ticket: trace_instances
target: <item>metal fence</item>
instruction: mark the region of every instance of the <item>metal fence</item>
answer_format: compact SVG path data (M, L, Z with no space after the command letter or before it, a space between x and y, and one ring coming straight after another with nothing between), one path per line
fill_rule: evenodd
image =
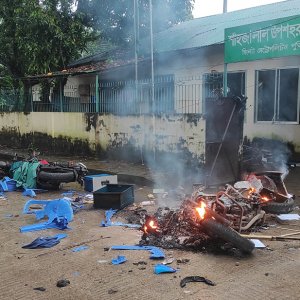
M203 109L202 98L210 93L206 90L211 88L211 81L205 79L205 76L179 78L172 75L156 76L153 84L150 78L136 81L100 81L96 84L74 85L66 85L59 91L50 91L47 101L41 101L41 93L39 85L35 85L32 89L27 102L20 91L16 92L4 90L1 90L0 97L0 111L23 111L27 106L27 110L37 112L65 112L110 113L118 115L126 115L130 114L135 115L146 114L201 113Z

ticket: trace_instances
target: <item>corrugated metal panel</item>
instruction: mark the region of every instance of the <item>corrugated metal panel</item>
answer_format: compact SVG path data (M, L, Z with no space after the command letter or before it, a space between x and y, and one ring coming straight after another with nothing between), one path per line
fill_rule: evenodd
M208 46L214 44L224 43L224 29L226 28L249 24L269 20L296 15L300 14L300 0L289 0L282 2L245 9L211 16L194 19L175 26L154 36L154 47L155 52L161 52Z

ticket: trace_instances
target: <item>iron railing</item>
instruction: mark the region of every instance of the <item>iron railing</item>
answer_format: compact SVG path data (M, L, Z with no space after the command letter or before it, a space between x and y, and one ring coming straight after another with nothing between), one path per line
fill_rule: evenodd
M26 102L21 92L14 92L5 90L1 90L0 97L0 111L3 112L27 110L37 112L64 112L109 113L119 115L162 114L193 114L202 113L203 109L203 98L208 95L215 86L211 81L211 77L194 76L181 78L175 77L172 75L156 76L153 84L150 79L143 79L136 81L99 81L99 84L77 85L65 85L61 91L55 92L51 90L49 94L49 102L41 101L41 92L39 85L35 85L31 90L29 97ZM219 77L216 84L220 85ZM154 96L151 95L154 90Z

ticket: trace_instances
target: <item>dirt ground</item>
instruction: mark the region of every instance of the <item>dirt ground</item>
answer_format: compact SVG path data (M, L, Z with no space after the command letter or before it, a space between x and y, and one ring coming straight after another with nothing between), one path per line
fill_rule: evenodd
M172 250L164 250L166 257L171 257L175 259L171 265L178 272L156 275L153 271L154 265L160 262L152 259L148 251L120 251L108 249L114 245L134 245L140 240L141 234L138 230L121 227L101 227L100 223L104 218L104 210L94 210L91 203L74 215L74 220L69 224L71 229L67 231L68 237L52 248L46 249L22 249L22 245L27 244L41 236L51 236L62 231L51 229L43 231L20 233L19 226L36 223L34 215L22 215L23 204L30 199L19 192L8 192L6 200L0 198L0 268L1 272L0 289L0 299L103 299L107 300L128 299L161 299L165 300L194 299L299 299L300 291L299 279L300 271L300 241L264 241L268 248L255 250L252 256L243 258L225 255L216 255L207 253ZM286 181L289 192L296 195L296 201L299 206L300 188L299 184L300 172L297 167L289 175ZM73 189L84 192L80 186L74 183L64 186L62 190L38 195L36 199L54 199L61 198L63 192ZM185 288L180 288L180 280L185 277L194 275L203 276L215 282L216 286L209 286L203 283L188 283ZM262 232L269 235L290 233L294 230L300 230L299 225L280 225L271 220L276 226ZM146 200L152 189L145 186L135 186L135 203ZM127 260L124 264L112 265L111 260L119 255L125 255ZM66 279L71 282L68 286L60 288L55 285L59 279ZM85 244L89 249L73 253L72 248ZM178 263L177 259L188 259L187 263ZM112 221L125 221L117 217ZM44 291L34 290L43 287Z

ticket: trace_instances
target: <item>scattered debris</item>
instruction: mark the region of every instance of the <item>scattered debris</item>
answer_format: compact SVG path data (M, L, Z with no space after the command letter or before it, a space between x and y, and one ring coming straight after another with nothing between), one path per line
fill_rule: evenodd
M1 180L0 181L0 191L3 192L8 192L16 190L16 186L17 182L13 179L10 178L6 176Z
M242 251L250 253L253 250L254 246L251 242L243 238L236 232L224 225L222 225L223 219L216 214L213 215L215 219L213 223L208 216L209 223L208 226L212 227L215 231L210 237L206 232L209 230L203 227L204 223L200 221L196 208L200 205L195 202L187 199L182 202L182 204L179 209L169 210L163 208L159 208L152 218L152 223L153 227L150 222L151 218L146 218L146 224L142 227L144 234L140 242L140 245L153 245L165 248L171 248L197 250L201 250L220 251L222 245L224 245L223 237L237 243L233 245L237 248L242 246L241 252ZM244 241L242 244L240 240Z
M298 214L279 214L281 215L277 215L276 218L277 221L282 224L289 224L294 222L296 223L298 223L294 221L299 221L300 219L300 215Z
M85 250L86 250L90 247L86 245L81 245L81 246L73 248L72 251L73 252L79 252Z
M185 264L189 262L191 260L187 259L178 259L175 261L179 264Z
M109 289L108 292L108 294L114 294L118 292L118 290L116 289Z
M160 249L156 247L152 246L145 246L127 245L121 245L119 246L112 246L111 249L114 250L146 250L150 251L151 255L150 256L151 259L165 258L165 256L164 252Z
M132 228L139 228L142 226L138 224L134 224L128 223L127 224L120 222L112 222L111 220L112 216L119 210L117 210L110 209L105 211L105 220L102 220L100 226L104 227L113 226L122 226Z
M52 237L39 237L29 244L22 246L22 248L27 249L47 248L50 248L60 243L60 240L67 237L67 234L58 234Z
M73 220L73 211L71 207L71 203L65 199L57 199L49 201L43 200L31 200L27 201L24 207L23 212L25 214L35 214L37 221L47 216L49 218L48 221L41 223L23 226L24 227L20 227L20 232L26 232L31 231L42 230L50 228L55 228L63 230L68 228L68 223ZM44 209L30 210L30 205L39 205L45 208Z
M162 264L167 265L173 263L175 259L173 258L169 258L165 259L162 263Z
M70 285L70 281L66 279L60 279L62 280L58 280L56 286L60 288L62 287L66 287L66 286Z
M47 192L47 190L41 189L36 189L24 188L24 190L22 194L23 196L36 197L37 192L38 193Z
M205 277L197 276L190 276L183 278L180 282L180 287L183 288L185 287L187 283L194 282L202 282L206 283L206 284L211 286L215 286L216 284L210 280L206 279Z
M41 291L45 292L43 291L46 291L46 288L42 287L35 287L37 288L33 288L33 290Z
M155 201L151 200L152 201L143 201L139 204L142 206L150 206L155 205Z
M169 266L167 266L163 264L156 264L154 267L154 272L155 274L168 273L173 273L177 271L177 270Z
M107 263L109 261L105 260L98 260L97 262L102 264L103 263Z
M259 239L249 239L254 243L256 249L257 248L266 248L266 245L262 243Z
M111 261L113 265L116 265L121 264L127 261L126 257L124 256L118 255L117 258L112 259L112 261Z
M133 263L133 265L138 265L136 266L141 265L147 265L147 262L143 261L138 261L140 262Z
M155 196L153 194L149 194L147 195L148 199L153 200L155 199Z

